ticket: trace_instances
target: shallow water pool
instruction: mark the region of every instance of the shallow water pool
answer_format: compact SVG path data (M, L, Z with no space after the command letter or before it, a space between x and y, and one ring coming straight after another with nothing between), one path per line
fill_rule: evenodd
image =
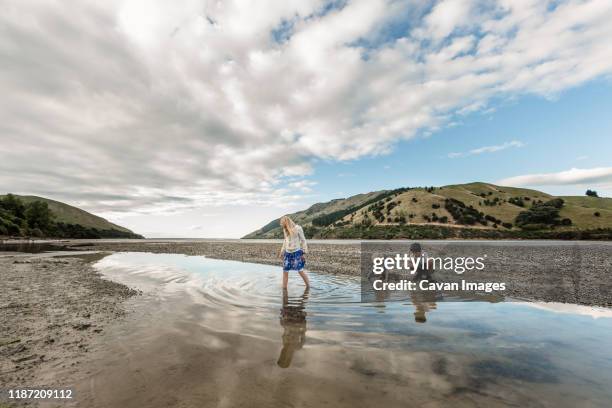
M280 289L281 269L271 266L172 254L116 253L99 260L94 266L107 277L142 289L146 295L133 301L137 311L127 330L116 332L108 344L109 357L88 387L99 396L107 392L110 399L123 395L122 403L129 407L135 388L156 396L161 382L174 388L192 384L176 397L184 404L236 405L252 403L263 406L319 406L326 403L335 406L405 406L407 401L415 405L452 406L609 406L612 400L612 310L563 304L471 301L439 302L435 295L418 295L402 300L381 299L361 304L359 277L310 273L312 287L306 291L298 274L291 276L288 293ZM128 373L141 369L147 380ZM194 372L203 377L192 385ZM161 395L151 401L165 401ZM190 365L199 361L198 369ZM125 394L116 391L126 387Z

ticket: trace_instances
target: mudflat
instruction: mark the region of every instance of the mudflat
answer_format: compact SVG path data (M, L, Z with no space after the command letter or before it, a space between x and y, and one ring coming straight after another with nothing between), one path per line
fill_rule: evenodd
M122 319L126 312L122 302L138 293L124 285L103 279L91 266L91 262L101 258L104 254L91 254L59 258L43 255L11 255L0 256L0 383L4 389L19 387L42 387L65 386L75 381L86 369L83 365L92 349L92 344L97 337L101 336L109 325Z

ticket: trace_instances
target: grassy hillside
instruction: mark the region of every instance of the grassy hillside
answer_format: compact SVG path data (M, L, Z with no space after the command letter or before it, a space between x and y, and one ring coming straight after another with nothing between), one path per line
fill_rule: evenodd
M291 214L291 218L297 223L304 226L312 226L312 222L315 218L340 211L345 211L352 208L359 208L371 201L375 200L387 192L383 190L369 193L360 194L343 199L337 199L324 203L317 203L305 210ZM276 219L260 229L249 234L243 238L278 238L282 233L279 224L279 219Z
M78 208L58 201L36 196L26 196L9 195L0 197L0 234L5 236L79 238L141 238L141 236L124 227L112 223L100 217Z
M499 186L487 183L474 183L424 188L407 188L374 192L314 205L308 209L291 215L293 219L304 227L310 236L356 238L387 237L390 231L396 231L390 238L399 237L407 231L419 231L429 237L494 237L507 238L529 236L555 237L560 234L571 236L577 232L598 229L612 229L612 199L595 197L560 197L562 202L555 197L536 190ZM276 219L262 229L249 234L244 238L270 238L283 236ZM543 213L545 221L540 220Z
M608 198L599 197L579 196L561 196L567 203L576 206L586 208L600 209L604 209L612 211L612 199Z
M126 232L133 232L128 229L110 222L105 219L73 206L60 202L42 197L32 196L17 196L26 204L35 201L42 201L47 203L55 218L55 222L61 222L69 224L76 224L90 228L96 228L102 230L108 230L113 229Z

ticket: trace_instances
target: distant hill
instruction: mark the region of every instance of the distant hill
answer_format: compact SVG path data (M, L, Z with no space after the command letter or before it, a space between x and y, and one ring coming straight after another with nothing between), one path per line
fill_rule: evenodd
M58 201L36 196L26 196L12 195L27 209L33 202L45 203L51 213L52 225L47 227L48 231L42 231L43 236L54 236L70 238L143 238L126 228L110 222L105 219L73 206ZM26 216L19 214L19 210L10 211L2 208L2 202L7 196L0 196L0 235L16 235L15 230L3 232L2 228L11 230L11 225L19 227L21 235L29 235L35 229L30 225L32 231L23 231L28 228ZM35 235L41 233L37 230Z
M501 186L488 183L475 182L471 183L436 187L403 188L377 191L313 205L307 209L290 215L298 224L303 226L307 236L321 238L432 238L541 238L612 239L612 198L567 196L557 197L536 190ZM279 238L283 236L277 219L258 230L248 234L243 238Z
M120 231L133 232L126 228L112 223L101 217L97 216L79 208L57 201L46 198L35 196L17 196L26 204L35 201L41 201L46 202L54 215L57 222L63 222L69 224L78 224L90 228L95 228L103 230L107 230L114 229Z

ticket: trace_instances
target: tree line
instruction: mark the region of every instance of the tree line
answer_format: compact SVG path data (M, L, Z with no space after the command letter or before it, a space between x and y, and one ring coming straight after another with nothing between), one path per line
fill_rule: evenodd
M102 238L142 238L142 236L129 232L112 229L102 229L87 227L77 224L57 222L53 213L45 201L34 201L25 203L18 197L12 194L8 194L0 199L0 236L36 237L73 238L93 239Z

